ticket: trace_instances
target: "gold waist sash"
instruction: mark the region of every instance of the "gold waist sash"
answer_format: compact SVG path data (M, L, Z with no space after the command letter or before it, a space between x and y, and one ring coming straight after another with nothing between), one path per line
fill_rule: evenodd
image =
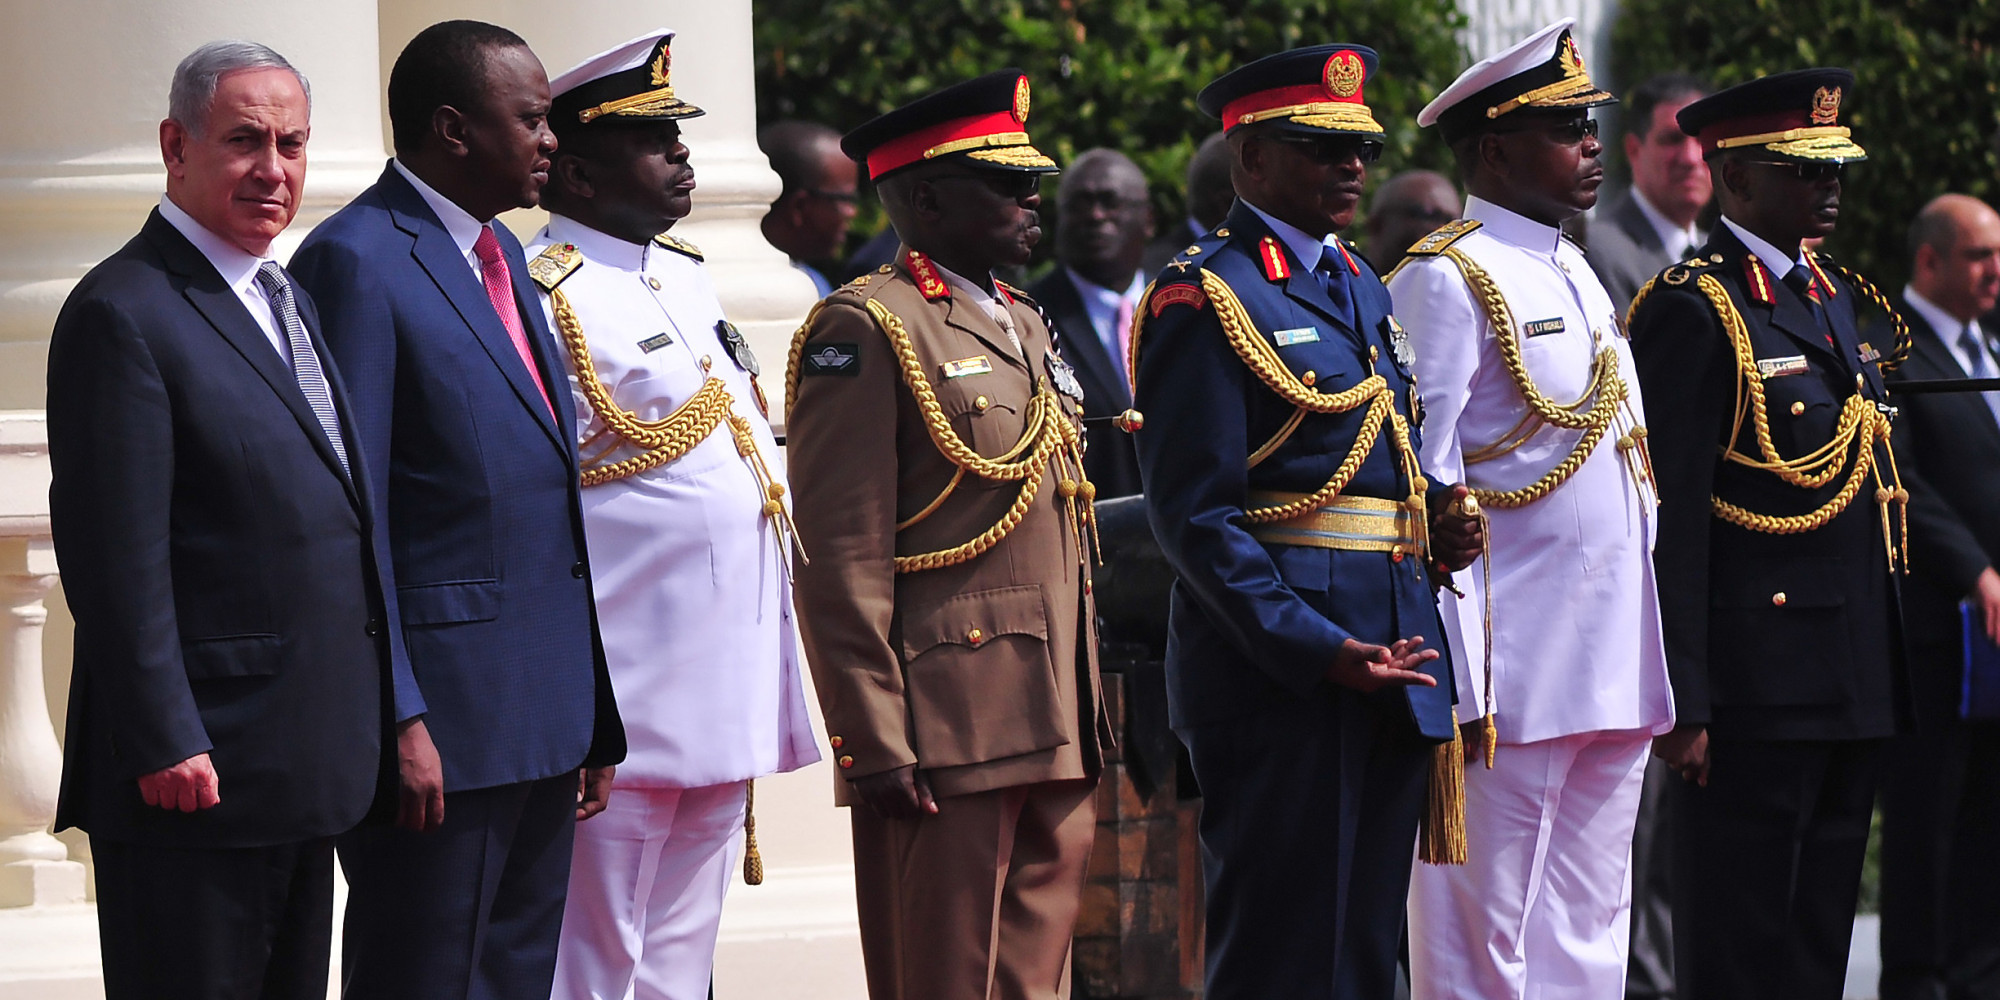
M1292 518L1248 525L1249 534L1263 542L1363 552L1416 553L1420 547L1416 515L1402 502L1378 498L1342 495L1334 497L1324 505ZM1290 503L1304 498L1306 494L1251 490L1249 503L1261 507Z

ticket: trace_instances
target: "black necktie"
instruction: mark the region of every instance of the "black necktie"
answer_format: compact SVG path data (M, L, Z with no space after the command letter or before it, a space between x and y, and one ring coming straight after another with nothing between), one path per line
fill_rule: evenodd
M1322 287L1334 308L1334 314L1352 328L1358 328L1355 317L1350 275L1342 255L1332 247L1326 246L1323 250L1318 266L1314 269Z
M1783 279L1783 283L1794 292L1807 307L1822 328L1826 328L1826 319L1821 303L1820 294L1811 271L1804 264L1797 264Z

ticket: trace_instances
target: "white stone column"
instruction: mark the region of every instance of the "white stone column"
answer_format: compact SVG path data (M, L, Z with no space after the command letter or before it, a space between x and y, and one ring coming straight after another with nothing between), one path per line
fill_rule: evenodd
M8 29L0 38L0 90L15 96L0 113L9 140L0 147L0 410L42 406L47 338L56 314L76 279L134 235L165 187L157 137L173 68L193 47L218 38L240 38L269 44L301 70L313 85L313 131L303 210L280 247L287 252L316 223L372 181L384 158L379 119L376 6L373 0L67 0L8 6Z
M556 8L533 0L381 0L381 63L385 87L388 70L407 41L428 24L452 18L475 18L508 27L528 41L552 76L590 56L654 28L674 29L672 80L678 94L708 113L682 123L697 176L693 213L672 231L702 248L727 316L742 330L763 366L761 381L773 408L774 423L782 418L784 362L792 335L815 299L810 279L790 267L787 258L764 240L757 226L782 185L757 146L751 6L748 0L573 0ZM531 233L544 222L540 213L514 213L506 219L517 232Z
M46 831L55 816L61 757L45 699L41 651L47 610L42 601L57 578L54 554L45 529L33 535L0 538L0 907L80 903L86 894L84 865L69 860L66 846Z

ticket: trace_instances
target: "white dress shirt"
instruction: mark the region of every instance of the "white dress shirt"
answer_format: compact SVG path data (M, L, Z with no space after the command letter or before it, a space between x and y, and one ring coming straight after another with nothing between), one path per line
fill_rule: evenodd
M1318 267L1327 248L1337 246L1339 242L1337 235L1329 234L1323 238L1316 238L1297 227L1276 218L1245 199L1244 204L1252 210L1272 231L1275 236L1310 270Z
M1651 556L1655 495L1615 445L1644 415L1635 368L1612 302L1581 253L1555 229L1472 196L1464 215L1484 225L1451 245L1489 273L1508 305L1524 365L1541 393L1561 403L1575 402L1585 391L1595 355L1610 347L1629 393L1632 417L1621 412L1586 461L1555 491L1517 509L1488 506L1494 711L1502 743L1525 743L1595 731L1667 731L1673 716ZM1415 353L1415 369L1426 410L1420 453L1425 470L1438 480L1494 490L1523 489L1569 456L1583 432L1543 426L1514 451L1468 466L1463 456L1509 438L1527 414L1526 404L1506 369L1494 331L1454 262L1443 257L1415 257L1388 286ZM1482 715L1485 590L1481 564L1456 575L1466 599L1442 592L1440 610L1454 647L1461 721Z
M392 158L391 165L411 184L434 213L460 250L477 282L484 288L484 276L481 264L473 248L486 226L448 198L431 187L397 160Z
M272 258L255 256L207 229L165 195L158 205L164 219L192 243L212 265L241 302L280 358L289 367L291 363L289 341L279 328L268 294L255 278L263 263Z
M1066 265L1064 270L1077 291L1098 339L1123 373L1125 354L1125 331L1119 328L1117 320L1122 306L1129 318L1145 288L1144 273L1135 273L1132 282L1122 291L1113 290L1094 283Z
M1706 236L1691 222L1685 227L1677 226L1654 207L1636 186L1631 189L1632 199L1659 239L1664 250L1677 261L1685 259L1706 242Z
M1962 322L1906 284L1903 294L1910 307L1931 326L1961 370L1968 378L1983 374L1989 377L2000 376L2000 360L1995 359L1977 319ZM2000 390L1980 393L1994 414L1996 422L2000 422ZM1967 351L1961 341L1968 331L1985 356L1977 359Z
M1752 233L1724 215L1720 220L1764 265L1780 282L1797 266L1806 265L1806 259L1803 247L1797 249L1789 256L1781 249Z

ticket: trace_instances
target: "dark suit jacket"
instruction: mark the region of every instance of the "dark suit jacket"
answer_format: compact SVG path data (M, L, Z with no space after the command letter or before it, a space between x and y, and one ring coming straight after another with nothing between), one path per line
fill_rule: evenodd
M1979 392L1900 395L1895 401L1901 411L1896 430L1896 448L1906 486L1910 491L1911 572L1905 583L1905 615L1911 645L1952 650L1950 658L1920 657L1911 662L1925 716L1955 712L1960 669L1961 629L1957 601L1971 593L1981 572L1995 563L1991 554L2000 551L2000 426ZM1888 380L1964 378L1966 374L1929 323L1899 296L1894 305L1909 324L1913 340L1912 354ZM1885 325L1870 329L1885 351L1890 339Z
M294 257L292 271L322 305L327 340L350 385L362 452L379 471L374 500L386 512L403 628L416 683L395 693L399 720L421 713L442 758L447 792L539 779L623 759L624 743L597 630L586 551L571 398L519 244L503 226L494 226L507 258L517 303L557 417L552 418L466 258L417 191L391 166L374 185L314 230Z
M156 211L135 238L84 277L64 305L51 337L48 380L52 528L66 595L77 625L57 829L79 826L98 838L179 847L248 847L330 836L359 823L372 801L383 769L384 702L392 660L406 679L409 670L393 630L383 627L393 586L377 560L368 463L357 446L353 411L332 365L325 365L359 490L349 487L326 436L283 360L205 256ZM134 779L206 751L221 784L219 806L187 815L144 805ZM318 327L309 296L296 299L309 333Z
M1833 294L1825 303L1832 343L1799 295L1769 276L1770 304L1752 292L1747 247L1720 224L1699 256L1720 259L1670 270L1631 314L1632 344L1647 408L1650 448L1660 499L1655 561L1663 628L1679 723L1707 725L1715 735L1783 741L1888 737L1908 718L1896 580L1889 569L1872 481L1831 521L1815 530L1783 535L1748 530L1711 514L1712 495L1758 513L1790 515L1812 512L1840 490L1844 475L1813 491L1789 485L1772 473L1721 460L1718 449L1733 439L1744 454L1760 454L1748 417L1739 432L1732 420L1739 373L1729 338L1696 276L1711 276L1721 284L1746 324L1756 359L1802 359L1806 370L1764 378L1774 447L1788 459L1804 455L1830 441L1841 407L1860 379L1871 400L1887 400L1876 365L1861 363L1853 290L1835 276Z
M1087 418L1115 416L1131 407L1131 393L1120 363L1113 359L1099 338L1078 291L1066 269L1060 266L1028 290L1055 326L1061 355L1073 366L1084 393L1084 412ZM1097 488L1098 500L1139 494L1141 486L1132 436L1103 420L1086 425L1088 449L1085 456L1086 473Z
M1586 258L1622 313L1640 287L1667 266L1678 261L1665 245L1629 191L1617 204L1592 221L1586 234Z
M1206 234L1197 232L1186 217L1174 221L1173 225L1149 242L1142 257L1141 270L1148 275L1155 275L1165 268L1168 261Z

